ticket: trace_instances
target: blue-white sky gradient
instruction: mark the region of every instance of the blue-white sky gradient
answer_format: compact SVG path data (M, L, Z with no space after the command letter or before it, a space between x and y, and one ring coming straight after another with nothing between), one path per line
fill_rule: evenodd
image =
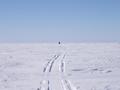
M0 42L56 42L60 41L65 42L120 42L120 0L0 0Z

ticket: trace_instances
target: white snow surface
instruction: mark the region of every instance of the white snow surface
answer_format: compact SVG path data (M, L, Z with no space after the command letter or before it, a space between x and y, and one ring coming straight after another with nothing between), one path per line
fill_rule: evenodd
M78 43L60 44L62 45L54 44L31 44L18 44L12 43L14 44L0 44L0 90L120 90L120 43Z

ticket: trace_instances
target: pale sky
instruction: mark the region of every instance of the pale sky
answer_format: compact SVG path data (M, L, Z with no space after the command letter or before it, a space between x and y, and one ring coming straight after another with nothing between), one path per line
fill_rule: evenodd
M120 0L0 0L0 42L56 42L60 41L65 42L120 42Z

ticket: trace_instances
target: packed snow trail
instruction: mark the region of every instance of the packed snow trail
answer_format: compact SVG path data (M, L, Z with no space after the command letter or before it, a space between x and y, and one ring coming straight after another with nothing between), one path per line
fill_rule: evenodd
M55 56L51 59L50 60L46 65L43 70L43 72L51 72L53 65L55 61L56 59L57 61L57 57L58 59L60 55L53 55Z
M42 80L40 83L40 87L36 89L39 90L76 90L76 89L73 84L72 84L70 80L66 80L64 77L65 69L65 61L64 61L66 54L64 53L58 53L60 54L56 54L48 61L43 69L44 77L45 75L45 80ZM54 74L56 74L57 73L56 77Z
M70 80L63 80L61 81L64 88L64 90L76 90L75 86L72 84Z

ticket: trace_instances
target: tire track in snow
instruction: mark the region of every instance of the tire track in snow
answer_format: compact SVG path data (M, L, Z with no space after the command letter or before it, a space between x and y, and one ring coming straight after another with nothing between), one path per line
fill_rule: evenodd
M56 55L56 56L52 62L51 63L49 68L49 72L51 72L53 66L55 61L59 58L60 55Z
M40 82L40 87L36 89L39 90L50 90L50 81L48 80L44 80Z
M66 90L77 90L75 86L72 84L70 80L61 80L62 86L63 84L63 89Z
M65 63L64 58L65 60L65 54L60 54L62 55L59 54L57 54L53 56L53 58L49 60L43 70L44 73L48 72L48 73L52 71L53 66L58 59L59 61L58 61L59 67L58 65L59 71L60 73L64 73L65 71ZM63 78L60 80L62 86L62 90L77 90L73 84L72 84L70 80L67 80ZM41 87L36 90L54 90L50 88L53 88L51 87L50 86L50 81L48 80L43 80L42 82L41 80L40 86ZM60 61L59 59L61 57ZM56 68L55 66L54 68ZM54 84L53 82L52 84Z
M48 67L49 65L53 60L56 56L55 54L52 59L49 60L43 70L43 72L46 72L48 70L46 69L50 67Z
M44 68L43 71L45 73L45 72L51 72L52 71L52 67L53 67L54 63L59 58L60 54L57 55L57 54L53 56L54 57L47 62L46 66ZM37 90L50 90L50 81L49 80L46 81L46 80L44 80L40 82L40 87L39 88L37 88ZM47 86L46 86L46 82L47 82ZM47 87L47 88L46 88Z
M50 90L50 83L48 79L48 86L47 90Z
M62 85L64 90L77 90L73 84L72 84L70 80L66 80L64 79L62 80L61 81ZM65 72L65 64L64 60L65 58L65 54L64 54L62 59L61 60L60 70L62 73Z
M65 61L64 63L65 53L62 58L60 63L59 70L61 72L65 72Z
M57 60L60 55L54 55L54 56L51 60L50 58L50 62L49 60L43 70L43 72L51 72L53 65L55 61L56 60Z

